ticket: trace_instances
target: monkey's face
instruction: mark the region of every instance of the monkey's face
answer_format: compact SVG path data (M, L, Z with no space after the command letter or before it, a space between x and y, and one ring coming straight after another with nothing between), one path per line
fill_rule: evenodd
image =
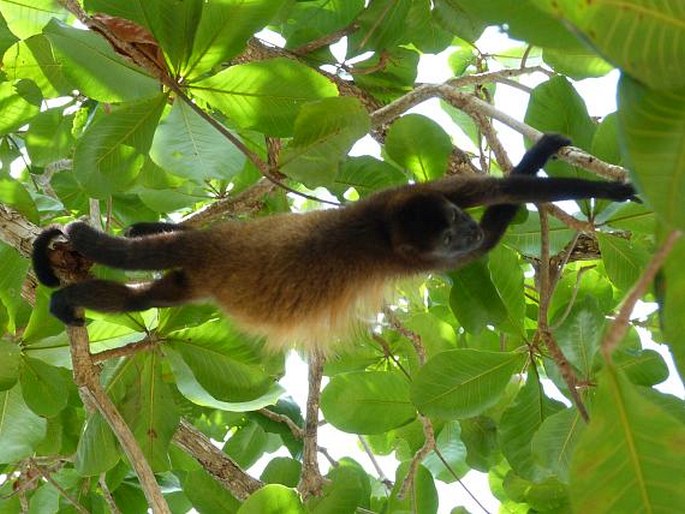
M440 194L426 193L409 197L397 207L392 219L392 234L393 246L401 256L408 259L432 264L447 263L477 248L483 240L483 233L477 222L467 214Z

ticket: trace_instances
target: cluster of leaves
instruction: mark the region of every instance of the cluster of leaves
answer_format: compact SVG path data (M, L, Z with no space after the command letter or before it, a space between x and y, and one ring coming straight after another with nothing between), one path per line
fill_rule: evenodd
M219 198L249 190L261 177L259 163L275 161L287 184L304 191L323 186L340 201L410 180L423 181L443 176L455 156L450 138L436 122L418 114L404 115L380 131L372 115L376 108L413 94L420 55L451 49L450 65L457 78L488 70L498 59L480 54L474 43L488 25L497 25L542 51L514 48L496 65L541 61L557 74L531 91L525 124L569 135L577 146L608 162L629 166L645 205L579 202L580 216L593 223L601 258L566 265L546 306L552 334L584 389L592 421L586 426L578 410L550 398L541 385L545 376L570 398L559 368L536 341L541 294L535 276L543 235L555 256L574 240L575 230L555 218L542 236L537 211L510 228L503 244L486 259L457 272L400 285L397 321L377 327L376 337L360 335L347 352L328 362L321 406L325 420L339 430L363 435L373 454L394 454L400 464L389 488L349 457L338 461L322 494L303 503L295 490L301 473L302 439L260 409L267 409L302 426L301 410L275 381L283 372L282 356L267 356L210 306L194 306L117 316L88 313L92 353L143 341L136 353L103 361L102 381L159 478L172 511L263 513L278 512L437 512L436 480L453 484L471 468L489 473L492 491L509 510L519 512L667 512L685 504L684 402L652 388L669 374L659 353L643 349L633 328L608 362L599 355L602 338L610 319L667 231L685 228L683 136L685 132L685 69L672 65L684 60L683 8L679 0L627 0L621 5L570 0L249 0L86 0L83 7L98 17L107 34L75 27L73 14L51 0L0 2L0 165L0 202L36 225L106 212L103 220L115 232L134 222L192 213ZM123 513L146 512L145 498L106 421L84 407L70 376L69 340L63 326L47 315L48 290L25 295L28 260L9 245L0 246L0 411L0 472L16 477L2 485L1 512L35 512L106 511L110 495ZM267 485L242 502L171 442L182 415L223 446L223 451L244 469L280 448L289 456L271 457L260 478ZM685 256L685 243L679 243L661 274L660 310L641 323L656 341L669 340L679 369L685 365L685 271L678 264ZM618 112L596 122L569 80L602 75L615 66L622 68ZM484 146L482 125L445 103L443 107L479 150ZM383 142L383 158L348 156L353 143L371 131ZM261 215L290 209L289 198L280 190L263 199ZM251 38L265 26L284 38L284 49L271 48ZM546 169L550 175L593 177L587 172L558 161ZM345 64L337 62L330 45L346 35ZM222 124L243 147L237 147L200 109ZM428 443L430 452L416 469L411 460ZM399 492L408 473L413 485L402 498ZM98 270L103 276L126 279L110 270ZM112 36L127 44L113 50Z

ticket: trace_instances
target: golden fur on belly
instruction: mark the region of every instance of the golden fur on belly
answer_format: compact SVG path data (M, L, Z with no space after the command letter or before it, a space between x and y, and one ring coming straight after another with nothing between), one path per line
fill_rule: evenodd
M315 351L322 354L330 354L352 340L356 332L373 321L375 314L381 310L389 288L386 280L379 280L355 289L349 288L340 292L335 301L324 305L319 310L311 310L307 315L301 315L285 321L265 322L262 312L258 318L254 319L248 314L231 313L232 319L237 323L238 327L248 333L266 338L265 350L275 352L295 348L310 352Z

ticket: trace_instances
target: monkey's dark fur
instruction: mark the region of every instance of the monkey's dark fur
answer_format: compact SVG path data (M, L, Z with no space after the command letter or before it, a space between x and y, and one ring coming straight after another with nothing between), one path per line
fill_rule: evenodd
M356 321L379 310L389 281L418 272L455 269L483 255L496 245L522 203L599 197L623 202L635 196L632 185L615 182L535 177L536 172L559 148L570 143L565 137L547 134L532 147L507 178L477 177L452 177L429 183L405 186L383 191L343 208L298 214L284 214L243 222L227 222L201 231L163 223L134 224L126 238L111 237L79 221L63 228L47 228L34 242L33 265L39 280L50 287L60 285L48 258L52 240L64 234L74 251L95 262L125 270L169 270L161 279L130 285L95 279L69 285L52 294L51 312L66 324L83 325L84 319L76 314L79 307L108 312L136 311L209 299L219 304L244 330L267 337L273 349L296 344L311 348L325 348L331 339L343 336ZM487 206L479 224L461 209L480 205Z

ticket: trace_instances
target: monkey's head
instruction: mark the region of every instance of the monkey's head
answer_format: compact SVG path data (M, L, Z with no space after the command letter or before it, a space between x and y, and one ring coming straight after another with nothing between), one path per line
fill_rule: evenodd
M483 240L483 233L478 223L470 216L439 193L426 192L405 197L396 204L391 215L391 240L394 250L403 258L416 263L424 263L430 266L447 266L457 258L477 248Z

